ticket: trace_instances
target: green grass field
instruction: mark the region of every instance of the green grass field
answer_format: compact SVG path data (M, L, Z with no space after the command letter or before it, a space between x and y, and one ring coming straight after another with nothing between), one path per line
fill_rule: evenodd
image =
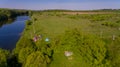
M69 29L73 29L75 28L79 29L83 31L85 31L85 33L92 33L97 35L101 35L101 32L103 32L103 37L112 37L110 36L114 35L118 36L120 33L119 34L118 30L119 32L120 22L117 23L117 21L120 21L119 18L120 18L119 15L115 14L107 14L101 15L103 14L87 15L68 15L70 14L66 15L68 14L64 15L65 14L61 15L61 13L55 13L57 14L51 13L44 13L42 14L36 13L34 14L33 14L32 18L31 18L34 23L30 26L27 28L30 29L27 33L34 33L33 26L35 27L35 34L41 34L48 37L53 38L57 36L65 31ZM108 26L103 25L101 25L105 23L108 23ZM110 23L113 25L109 26L109 24Z
M27 21L26 26L26 27L21 38L17 44L17 45L14 51L15 54L18 55L19 62L20 62L26 67L31 67L35 65L36 65L35 67L39 67L39 65L37 66L37 64L40 64L40 66L44 67L44 66L53 67L115 67L119 67L119 56L120 54L118 54L120 50L119 48L120 38L119 40L120 34L120 15L116 13L106 14L66 14L62 12L33 12L31 18L31 20ZM33 37L38 35L42 35L42 40L38 40L37 42L32 41ZM66 57L64 54L65 51L72 51L73 53L73 55L69 57ZM49 38L50 40L49 42L45 42L45 38ZM39 50L40 54L36 53L37 50L38 52ZM32 57L36 56L36 59ZM36 60L34 63L33 60ZM77 28L77 32L75 31Z

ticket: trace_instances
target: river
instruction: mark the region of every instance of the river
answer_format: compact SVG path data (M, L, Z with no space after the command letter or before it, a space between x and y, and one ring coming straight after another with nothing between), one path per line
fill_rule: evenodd
M12 22L8 24L6 23L0 27L0 48L7 49L7 50L11 50L15 48L16 44L20 37L22 32L23 32L25 25L26 20L29 20L29 17L27 16L17 16L19 17L15 17L17 18Z

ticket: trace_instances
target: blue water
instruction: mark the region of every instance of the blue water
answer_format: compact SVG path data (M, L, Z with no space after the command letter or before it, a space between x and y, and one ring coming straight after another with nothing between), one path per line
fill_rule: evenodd
M16 21L14 21L10 24L6 24L1 27L0 28L0 48L6 49L9 50L13 50L11 49L15 48L16 44L20 37L20 35L24 29L26 20L29 20L29 17L27 16L19 16L14 20Z

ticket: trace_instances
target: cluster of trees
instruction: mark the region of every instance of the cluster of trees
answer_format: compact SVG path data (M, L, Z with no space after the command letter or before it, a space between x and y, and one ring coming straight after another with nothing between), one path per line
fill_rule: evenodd
M107 49L107 44L101 39L96 36L89 34L90 35L86 34L84 36L84 34L76 29L74 29L72 30L67 31L59 37L55 38L54 40L50 42L46 42L43 40L42 40L39 42L33 42L31 39L27 38L22 38L18 43L14 51L14 55L15 54L17 58L19 63L21 63L23 67L40 67L38 66L47 67L55 67L59 65L71 67L75 65L80 66L80 65L84 67L111 67L115 65L110 63L114 62L116 64L120 63L117 61L120 60L115 58L120 57L116 54L112 54L108 48ZM69 60L62 59L62 56L64 59L64 51L72 51L73 53L73 58L75 59L72 59L71 64L68 65L69 61ZM119 44L116 48L118 49ZM114 61L111 60L116 60L116 62ZM116 55L116 57L114 56L112 55ZM113 43L115 44L117 42ZM53 63L56 62L56 64ZM114 47L110 47L112 48ZM116 49L115 50L116 52ZM118 52L119 54L119 51ZM112 57L109 57L110 56ZM66 64L63 64L64 63Z
M19 15L25 15L26 14L27 16L28 12L29 11L23 10L16 10L4 9L0 9L0 22L3 21L7 20L12 19Z
M107 57L107 50L105 42L100 39L97 37L93 35L89 35L87 34L83 35L83 33L82 33L76 29L75 29L68 31L63 35L59 41L59 43L58 41L55 43L58 43L55 47L56 49L54 51L54 57L52 58L57 60L53 60L54 63L54 61L57 62L59 61L59 64L63 66L63 67L67 66L65 67L74 67L75 65L79 67L79 66L84 67L111 67L112 65L111 66L110 61ZM64 52L65 51L72 51L74 55L73 55L72 59L73 58L71 62L72 62L72 63L68 65L67 64L69 61L70 60L66 61L62 59L61 61L61 55L58 57L60 57L59 59L55 56L56 54L60 54ZM55 67L58 65L56 64L51 64ZM65 64L62 63L67 63ZM72 64L73 63L75 64Z
M38 67L40 66L45 67L54 67L58 66L60 67L62 65L64 67L66 66L71 67L75 65L79 67L81 65L83 67L114 67L119 67L119 47L120 37L118 38L109 45L109 48L107 44L107 43L98 37L91 34L85 34L76 29L71 30L65 32L65 33L60 36L55 38L53 41L45 43L44 38L42 41L34 43L31 39L27 38L22 38L18 43L14 51L14 55L15 54L17 58L19 63L24 67L33 67L31 66ZM72 51L73 53L71 64L67 64L69 63L69 60L63 59L61 58L65 58L64 53L66 51ZM63 64L64 63L66 64Z
M17 44L17 45L14 51L14 54L17 58L19 63L21 63L23 67L34 67L32 66L37 67L41 67L39 66L44 67L48 66L48 65L51 61L52 54L52 50L50 45L52 44L48 43L47 43L43 40L39 42L35 42L32 40L23 36Z
M120 52L119 47L120 37L118 38L109 45L109 49L104 41L97 37L93 35L84 34L76 29L74 29L72 30L67 31L59 37L55 38L55 40L46 43L43 39L42 41L36 43L31 40L32 39L25 38L23 37L18 43L14 51L14 56L16 57L17 61L15 60L11 60L11 62L8 62L9 56L10 55L8 51L1 49L0 50L0 67L11 67L16 65L16 67L22 67L20 66L27 67L46 67L55 67L59 65L72 67L72 66L77 65L75 66L90 67L119 67L119 55L120 57L119 52ZM64 51L72 51L73 53L71 64L67 64L69 63L69 60L62 59L62 57L66 57L64 55ZM15 61L19 63L14 64L13 65L13 62L15 63ZM54 62L57 62L55 65ZM63 64L64 63L66 64ZM10 65L12 66L9 66Z

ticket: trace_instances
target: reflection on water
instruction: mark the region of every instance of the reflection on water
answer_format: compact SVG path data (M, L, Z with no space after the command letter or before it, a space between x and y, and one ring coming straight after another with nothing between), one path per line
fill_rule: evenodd
M14 23L12 22L16 19L10 19L6 21L1 21L0 23L0 27L2 27L4 25Z
M6 22L0 22L0 48L2 48L6 49L11 50L15 47L16 43L20 37L20 32L21 34L25 26L25 21L29 19L29 17L27 16L19 16L13 21L14 20L10 20Z

